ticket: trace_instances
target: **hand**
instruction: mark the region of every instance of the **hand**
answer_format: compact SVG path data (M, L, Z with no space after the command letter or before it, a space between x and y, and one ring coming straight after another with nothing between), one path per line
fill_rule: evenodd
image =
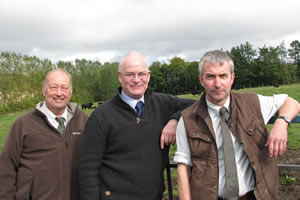
M177 120L173 119L171 119L166 125L163 129L162 132L160 140L160 146L162 150L164 148L164 144L166 145L175 144L176 140L176 130L178 122Z
M277 157L283 155L286 150L287 140L288 136L287 129L288 124L283 120L278 120L280 119L276 120L271 129L270 132L267 142L265 146L268 146L269 148L269 153L270 157Z

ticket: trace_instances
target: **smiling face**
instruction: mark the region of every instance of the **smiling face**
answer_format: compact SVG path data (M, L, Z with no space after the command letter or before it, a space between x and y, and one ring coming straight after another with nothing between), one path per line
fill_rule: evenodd
M70 100L72 93L72 89L70 76L63 71L59 70L54 70L56 71L49 72L46 77L45 82L42 88L42 91L45 98L45 102L48 109L53 112L56 116L61 116Z
M198 78L199 78L201 84L204 88L206 93L207 99L212 103L221 106L223 106L230 94L232 83L233 85L235 75L232 71L231 73L231 68L228 62L229 61L225 61L223 65L219 65L221 64L217 62L213 63L209 62L204 62L202 74L199 74Z
M126 95L138 100L139 99L143 96L146 91L148 87L148 84L150 80L150 72L147 67L147 64L144 58L141 54L135 53L130 53L122 59L120 66L120 68L118 74L119 81L122 87L122 90Z

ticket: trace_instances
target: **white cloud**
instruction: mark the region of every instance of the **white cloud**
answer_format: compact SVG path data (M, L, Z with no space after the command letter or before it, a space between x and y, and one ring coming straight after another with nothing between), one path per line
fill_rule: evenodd
M232 47L239 45L248 41L256 47L261 47L265 44L274 46L278 45L284 40L287 46L292 40L300 40L300 14L298 10L300 6L300 1L296 0L285 1L255 0L250 1L232 0L223 1L215 0L210 1L188 0L125 0L100 1L96 0L25 0L0 0L0 51L10 51L32 55L57 61L79 58L103 61L114 61L129 50L135 50L145 54L149 62L164 59L168 60L174 56L182 55L187 60L198 60L205 51L222 48L228 50Z

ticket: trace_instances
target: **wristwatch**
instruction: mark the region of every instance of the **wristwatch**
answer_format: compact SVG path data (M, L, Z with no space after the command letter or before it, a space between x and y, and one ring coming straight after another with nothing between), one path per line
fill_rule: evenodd
M291 122L291 121L288 117L284 116L278 116L277 119L283 119L286 123L290 124Z

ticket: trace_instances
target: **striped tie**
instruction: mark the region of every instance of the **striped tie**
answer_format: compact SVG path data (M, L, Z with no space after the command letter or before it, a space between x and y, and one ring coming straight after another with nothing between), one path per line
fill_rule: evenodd
M64 122L64 118L62 117L57 117L55 118L56 120L59 124L59 127L58 125L57 129L61 134L64 134L65 128Z

